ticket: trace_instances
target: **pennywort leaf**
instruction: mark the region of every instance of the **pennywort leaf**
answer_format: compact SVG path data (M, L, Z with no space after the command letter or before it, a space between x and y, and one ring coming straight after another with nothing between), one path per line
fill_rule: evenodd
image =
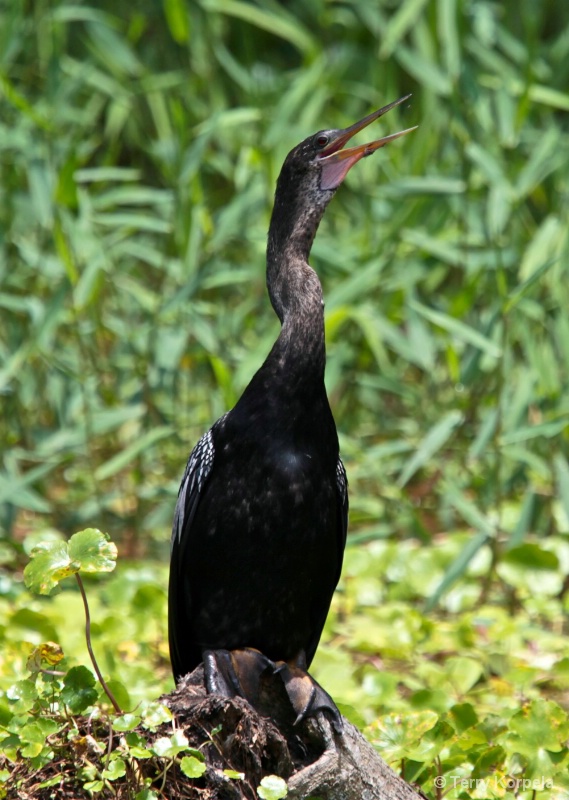
M96 529L90 528L74 534L68 542L56 541L43 542L34 547L30 554L31 560L24 570L24 577L26 585L29 589L40 594L49 594L63 579L82 571L87 573L106 572L112 571L116 565L117 549L115 544L111 542L108 535Z
M257 793L262 800L280 800L286 797L288 793L286 782L280 777L274 775L270 775L263 778L257 790Z

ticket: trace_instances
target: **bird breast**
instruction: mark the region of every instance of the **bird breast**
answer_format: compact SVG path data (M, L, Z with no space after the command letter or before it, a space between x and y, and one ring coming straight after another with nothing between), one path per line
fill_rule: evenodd
M311 469L311 456L298 450L287 448L276 452L272 459L272 466L277 484L281 483L287 487L287 492L291 501L296 505L302 504L305 494L309 490Z

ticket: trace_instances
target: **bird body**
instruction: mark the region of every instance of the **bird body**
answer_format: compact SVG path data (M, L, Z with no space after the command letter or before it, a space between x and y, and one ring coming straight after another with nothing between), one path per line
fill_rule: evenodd
M190 527L200 535L184 536L184 527L174 533L177 563L185 564L181 579L191 597L170 610L170 623L184 629L185 635L171 637L174 674L181 675L199 665L204 649L254 647L275 661L295 659L303 649L308 663L312 660L335 586L339 578L347 523L347 499L345 473L341 465L336 430L324 386L324 346L323 311L320 292L320 297L306 309L309 323L305 332L284 325L275 346L236 404L199 442L188 463L208 464L207 453L212 454L210 470L206 465L198 503ZM171 589L179 584L172 571ZM301 347L298 340L312 346Z
M313 659L340 573L346 537L348 508L346 473L339 457L338 437L325 390L324 305L320 281L308 262L311 245L326 207L351 166L404 131L362 146L340 149L359 130L406 98L401 99L344 130L322 131L306 139L288 154L278 179L267 245L267 284L271 303L281 322L281 334L235 406L214 424L193 449L180 487L173 528L169 596L169 632L172 666L176 680L204 661L207 671L216 672L220 663L204 656L209 652L255 650L272 662L283 662L305 669ZM317 702L338 713L331 700L316 683ZM210 674L209 687L240 683L231 676L219 682ZM300 700L300 715L313 706L315 693L311 688L310 701Z

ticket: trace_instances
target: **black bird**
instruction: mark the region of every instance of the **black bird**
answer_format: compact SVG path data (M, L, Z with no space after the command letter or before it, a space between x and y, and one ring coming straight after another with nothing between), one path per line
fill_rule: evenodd
M320 282L307 260L324 210L351 167L362 158L413 129L404 130L365 145L342 149L353 135L408 98L409 94L345 129L320 131L304 140L288 154L278 178L267 246L267 284L271 303L282 324L279 338L233 409L220 418L197 443L188 460L179 492L173 525L169 593L169 636L172 667L176 681L204 661L207 689L232 696L238 693L250 699L260 673L268 666L280 672L299 719L320 709L329 710L339 727L339 715L332 700L305 671L313 659L340 574L347 531L348 500L346 475L339 453L336 429L325 390L324 304Z

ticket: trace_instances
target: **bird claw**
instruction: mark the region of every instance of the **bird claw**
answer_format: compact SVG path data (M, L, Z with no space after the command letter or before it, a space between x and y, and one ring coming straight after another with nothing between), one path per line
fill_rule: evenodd
M204 651L203 658L206 688L208 692L231 698L238 696L243 698L258 710L262 704L263 679L270 675L279 675L283 683L289 701L296 716L294 725L322 711L330 715L334 730L340 735L343 731L343 722L339 711L331 697L302 667L282 661L275 663L254 648L244 648L230 651L223 649Z
M252 648L245 648L230 651L223 649L204 651L203 656L205 682L208 693L219 694L223 696L232 698L238 696L242 697L255 706L258 701L259 696L261 676L268 670L274 671L275 664L259 651Z
M289 664L285 662L277 662L275 672L280 675L292 706L297 715L294 725L311 716L315 716L319 712L324 712L330 715L333 728L339 734L343 734L343 723L341 715L331 696L313 679L306 670Z

